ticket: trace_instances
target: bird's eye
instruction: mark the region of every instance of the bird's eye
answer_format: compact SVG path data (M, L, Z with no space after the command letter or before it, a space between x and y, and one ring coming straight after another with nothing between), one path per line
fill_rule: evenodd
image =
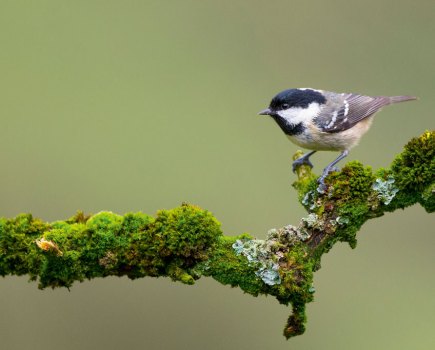
M289 104L285 103L286 104L282 104L282 106L281 106L283 110L288 109L290 107Z

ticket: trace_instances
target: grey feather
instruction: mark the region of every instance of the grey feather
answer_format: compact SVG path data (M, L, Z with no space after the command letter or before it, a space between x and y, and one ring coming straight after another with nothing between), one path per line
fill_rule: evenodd
M394 103L417 99L415 97L409 96L395 96L391 97L383 96L374 96L374 97L348 93L323 92L327 99L327 103L323 107L319 114L314 120L321 130L328 133L334 133L343 131L351 128L359 122L364 119L371 116L385 106Z

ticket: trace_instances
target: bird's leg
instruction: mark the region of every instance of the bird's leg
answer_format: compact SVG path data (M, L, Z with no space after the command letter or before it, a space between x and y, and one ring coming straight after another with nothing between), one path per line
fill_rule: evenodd
M296 170L296 166L297 167L301 165L307 165L311 167L309 168L313 168L313 166L309 159L309 157L315 153L317 151L312 151L295 160L292 165L292 170L295 174Z
M320 193L324 193L326 187L324 183L325 178L326 178L331 171L333 171L335 165L341 160L347 156L349 152L348 150L344 150L337 158L325 167L322 174L318 179L319 186L317 190Z

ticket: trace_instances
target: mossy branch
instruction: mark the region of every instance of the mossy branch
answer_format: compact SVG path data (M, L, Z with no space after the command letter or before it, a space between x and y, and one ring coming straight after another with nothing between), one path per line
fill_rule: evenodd
M326 180L327 191L318 194L316 178L309 167L302 165L297 170L298 180L292 185L297 189L300 201L309 213L296 227L291 225L269 231L266 240L255 239L247 234L234 237L222 235L219 223L210 212L188 203L174 209L158 211L155 218L139 212L121 216L106 211L89 217L80 212L68 220L46 223L27 214L22 214L12 219L0 218L0 275L29 275L31 280L38 280L40 288L69 287L76 281L108 276L127 276L132 279L148 276L166 276L190 285L202 276L210 276L223 284L239 287L251 295L267 294L276 297L280 303L292 305L293 311L283 332L287 338L305 332L305 304L313 300L313 273L320 268L321 257L338 241L348 242L353 249L356 245L356 233L366 220L380 216L384 213L419 203L429 212L435 212L435 132L428 131L408 143L389 168L374 171L356 161L346 164L341 171L330 174Z

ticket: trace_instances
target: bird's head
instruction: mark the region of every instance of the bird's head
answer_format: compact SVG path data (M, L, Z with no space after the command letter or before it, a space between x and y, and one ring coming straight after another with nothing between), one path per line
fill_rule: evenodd
M301 112L310 108L315 104L318 106L326 102L326 98L321 91L308 88L300 88L296 89L291 89L285 90L277 94L270 102L269 107L258 113L261 115L268 115L274 118L281 118L285 119L289 122L294 122L288 119L296 116Z

